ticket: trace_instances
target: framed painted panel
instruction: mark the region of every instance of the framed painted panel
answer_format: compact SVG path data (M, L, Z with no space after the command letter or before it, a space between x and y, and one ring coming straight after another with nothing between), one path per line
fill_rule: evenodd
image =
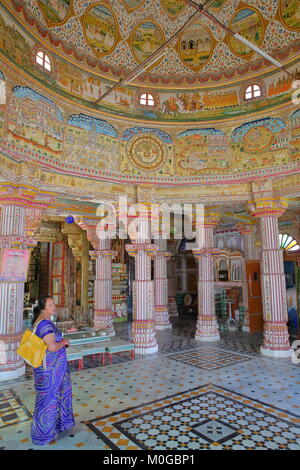
M3 249L1 254L0 267L0 281L9 282L26 282L28 270L30 255L30 250L10 249Z

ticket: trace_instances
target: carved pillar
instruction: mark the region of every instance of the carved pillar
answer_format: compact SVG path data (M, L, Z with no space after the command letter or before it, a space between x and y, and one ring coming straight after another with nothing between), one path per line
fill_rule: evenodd
M215 311L214 284L214 274L213 255L217 250L213 248L213 232L214 228L218 223L220 219L220 214L212 209L205 209L204 223L200 234L197 226L197 241L199 248L193 249L194 256L198 262L198 309L197 329L195 339L203 342L215 341L220 339Z
M186 253L183 253L183 256L181 257L182 265L181 263L182 271L182 291L183 293L187 292L187 257Z
M285 278L283 260L283 253L279 246L279 236L278 219L287 208L288 202L282 198L276 198L269 195L264 195L264 197L258 197L254 194L254 200L249 203L250 210L253 216L260 219L261 259L262 294L263 304L264 326L264 343L261 349L262 354L270 356L283 357L289 357L293 352L290 346L287 325L288 319L286 301L286 293Z
M115 256L116 252L111 250L111 240L108 238L102 237L100 231L97 231L97 223L101 220L98 218L91 218L79 217L75 220L81 228L86 231L88 240L90 241L95 251L90 251L89 253L92 258L96 260L96 275L94 289L94 314L93 327L96 329L103 329L111 336L115 335L113 324L112 299L112 260Z
M155 314L155 321L156 329L159 330L168 329L172 327L169 319L168 296L167 262L171 255L172 254L166 251L167 240L162 240L160 239L155 241L159 248L159 251L157 251L154 260L154 267L155 301L154 306Z
M135 351L139 354L149 354L157 351L158 347L156 339L154 311L154 286L151 277L151 260L158 250L158 246L151 243L151 235L150 218L148 214L148 206L145 204L139 206L138 229L136 232L129 230L129 235L132 241L131 245L127 244L125 247L130 256L135 257L135 281L133 281L133 312L132 339L135 345ZM131 227L135 222L134 217L128 217L131 218Z
M5 272L8 266L3 266L5 271L1 273L0 282L0 381L14 379L22 375L25 371L24 361L16 353L22 334L23 328L24 283L27 277L28 260L30 255L30 249L38 242L33 237L40 221L43 213L48 207L49 203L54 200L54 195L44 192L39 192L36 188L8 183L0 183L0 202L1 212L0 235L0 248L2 261L7 255L19 257L15 272Z
M76 292L76 296L79 304L75 305L75 312L71 312L76 317L76 321L80 326L87 323L88 319L88 267L89 257L88 253L89 249L89 245L86 233L76 224L69 224L65 223L62 227L62 233L67 236L67 241L75 260L75 277L76 275L76 267L81 269L79 281L77 280L74 287ZM79 297L77 291L80 285L80 295Z
M169 260L167 264L168 280L168 297L169 313L170 317L174 317L178 316L178 312L177 308L176 297L177 288L176 283L176 250L177 240L173 240L168 242L171 248L170 250L173 256Z
M256 225L254 224L238 224L237 229L242 236L243 234L244 246L244 252L245 260L254 260L259 259L259 256L257 248L255 241L255 231Z
M257 248L255 245L255 240L254 233L255 225L247 224L238 224L237 229L242 236L243 234L244 248L244 261L250 261L257 259ZM244 262L242 264L242 273L243 305L245 308L245 316L244 320L243 331L250 332L249 319L249 314L248 287L246 273L246 263Z

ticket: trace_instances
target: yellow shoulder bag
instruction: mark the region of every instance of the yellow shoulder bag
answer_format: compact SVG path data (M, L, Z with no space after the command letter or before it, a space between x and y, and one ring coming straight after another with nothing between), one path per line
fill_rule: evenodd
M33 332L28 329L26 329L21 340L20 345L16 351L28 364L34 368L40 367L46 357L47 346L42 339L38 337L35 333L39 322L34 328ZM45 367L45 361L44 363L44 369Z

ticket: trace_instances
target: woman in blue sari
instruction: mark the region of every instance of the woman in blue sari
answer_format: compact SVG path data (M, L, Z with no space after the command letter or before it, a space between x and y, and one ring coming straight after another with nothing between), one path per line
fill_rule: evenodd
M64 339L61 333L50 319L56 309L53 300L49 295L39 300L38 305L34 310L34 317L32 323L37 326L36 335L43 339L48 347L46 354L45 364L35 369L34 373L36 396L35 408L33 416L32 431L32 442L37 445L45 445L55 440L58 433L67 430L75 425L72 406L72 394L71 379L66 354L65 348L69 346L69 341Z

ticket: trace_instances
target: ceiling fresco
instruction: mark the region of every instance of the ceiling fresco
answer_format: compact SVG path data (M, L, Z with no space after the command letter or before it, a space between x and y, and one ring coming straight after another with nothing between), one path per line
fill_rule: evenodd
M66 99L90 109L105 113L106 117L114 116L144 121L160 122L215 123L219 121L246 117L260 113L268 113L272 110L289 104L294 93L293 84L300 71L300 66L298 61L289 67L291 77L282 71L277 71L257 80L263 92L261 98L249 102L245 101L243 94L243 81L235 83L234 79L237 75L237 69L232 72L224 72L230 84L217 87L206 87L207 82L201 80L201 86L195 87L193 77L187 88L169 87L156 88L156 82L151 82L146 91L153 96L153 106L144 105L139 101L143 88L131 84L117 87L95 107L94 102L115 83L99 76L96 72L92 72L53 53L50 54L54 70L50 74L36 66L34 53L39 50L34 35L25 30L23 25L18 25L10 13L0 8L0 47L2 56L18 68L19 72L29 79L33 78L44 89L50 87L59 99ZM181 62L187 63L190 70L198 70L203 62L212 60L218 53L220 47L213 38L212 32L203 23L197 22L198 28L194 31L188 27L175 43ZM104 2L93 3L80 17L87 35L90 30L88 19L90 14L97 10L97 27L99 42L90 44L101 58L111 56L107 52L118 39L120 32L115 29L116 21L113 9ZM164 34L153 19L147 19L137 25L127 40L134 48L139 62L148 56L162 44ZM249 62L244 66L245 78L250 71L254 76L260 73L254 63ZM109 19L111 28L102 30L98 21L104 15ZM167 56L159 59L152 67L154 69L168 61ZM297 46L291 44L291 50L297 50ZM185 82L190 81L187 75ZM289 47L285 53L289 55ZM215 79L217 74L212 72Z
M195 11L183 2L152 0L104 0L100 1L80 0L4 0L0 6L0 84L3 91L0 106L0 162L9 161L9 165L25 162L42 172L54 173L53 181L61 180L75 187L77 178L108 182L179 186L198 185L224 185L224 195L231 184L247 184L254 179L284 177L300 170L300 101L292 102L295 91L293 85L300 71L299 10L293 1L215 0L210 3L211 10L218 19L283 62L287 62L291 75L271 67L265 60L228 36L221 28L200 16L169 44L165 58L161 58L134 82L126 86L117 86L100 104L95 104L97 99L156 50L181 27ZM50 55L52 71L45 71L34 62L39 49ZM261 97L246 101L245 89L254 82L261 88ZM152 96L151 106L140 101L142 92Z
M15 17L26 28L42 43L68 61L72 62L101 76L115 80L132 70L159 47L166 40L175 34L196 11L184 1L142 0L107 0L100 2L88 0L4 0L3 3ZM154 86L165 87L177 85L186 88L191 85L206 86L231 82L274 68L256 53L227 33L214 22L200 14L193 24L186 28L178 38L168 45L165 58L147 69L135 82ZM246 2L238 0L216 0L210 2L208 9L218 20L265 50L279 60L290 60L299 54L300 13L298 0L250 0Z

